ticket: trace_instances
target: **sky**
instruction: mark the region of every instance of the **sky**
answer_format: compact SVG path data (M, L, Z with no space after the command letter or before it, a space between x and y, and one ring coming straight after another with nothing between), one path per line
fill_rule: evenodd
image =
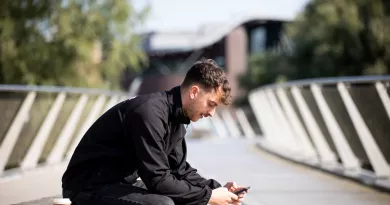
M178 31L195 30L202 25L215 22L226 22L233 18L246 12L247 13L260 12L272 15L296 16L310 0L132 0L134 6L137 10L148 4L151 4L151 12L147 21L140 29L143 31Z

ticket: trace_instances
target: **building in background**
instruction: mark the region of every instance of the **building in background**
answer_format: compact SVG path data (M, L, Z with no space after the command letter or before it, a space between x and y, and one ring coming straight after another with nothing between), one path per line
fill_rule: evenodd
M215 60L226 72L232 87L234 99L240 98L246 93L239 88L238 76L246 72L248 62L248 58L251 54L262 52L267 49L272 48L280 44L282 37L282 28L283 24L292 20L283 18L272 17L257 15L247 15L231 21L227 22L206 25L193 32L166 32L162 33L152 32L142 34L144 38L143 47L146 52L149 59L149 65L145 67L141 75L136 75L129 73L126 74L123 86L134 94L141 94L158 91L166 90L181 83L189 67L196 61L202 58L210 58Z

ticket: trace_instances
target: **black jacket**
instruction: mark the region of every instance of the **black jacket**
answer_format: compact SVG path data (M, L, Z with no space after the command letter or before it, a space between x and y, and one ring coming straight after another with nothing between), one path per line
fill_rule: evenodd
M63 189L78 191L92 191L108 184L126 181L132 183L139 176L151 192L171 197L176 203L185 204L207 204L211 194L211 190L221 186L217 181L205 179L198 174L196 169L192 168L186 160L186 143L184 137L186 132L184 124L189 124L190 120L183 114L180 91L180 87L176 87L169 91L143 95L121 102L107 111L92 125L83 137L76 149L62 178Z

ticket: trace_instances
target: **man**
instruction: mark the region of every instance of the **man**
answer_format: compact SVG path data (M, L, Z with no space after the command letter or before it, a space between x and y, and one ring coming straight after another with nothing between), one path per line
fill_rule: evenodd
M219 104L231 104L230 86L222 70L214 61L209 59L196 62L187 73L182 84L168 91L148 94L124 101L116 105L106 112L91 126L78 145L62 178L63 196L71 199L73 205L106 205L133 204L144 205L205 204L220 205L229 203L240 204L246 192L238 196L232 193L244 187L236 187L235 182L229 182L223 187L216 181L212 179L206 180L198 174L196 169L192 168L186 160L186 142L184 138L186 131L184 126L201 118L213 116L216 108ZM141 181L136 179L140 177Z

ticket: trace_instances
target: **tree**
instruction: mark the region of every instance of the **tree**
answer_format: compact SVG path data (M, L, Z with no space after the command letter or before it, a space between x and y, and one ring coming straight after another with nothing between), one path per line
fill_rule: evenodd
M249 90L253 89L261 85L271 84L276 81L281 82L285 80L289 72L289 65L287 64L286 57L279 54L275 54L271 52L263 52L250 56L248 62L249 68L247 72L243 75L239 77L239 81L242 86Z
M326 1L318 0L313 0L307 5L302 13L292 22L285 25L284 29L284 33L291 42L292 46L292 50L275 53L272 49L262 54L256 54L250 58L258 60L249 60L248 72L241 82L249 89L264 84L273 83L282 77L285 80L291 80L308 78L363 75L377 75L390 73L390 28L390 2L383 0L330 0ZM252 85L248 86L248 82Z
M308 4L303 14L296 19L291 25L287 27L287 33L294 44L294 49L290 57L290 61L296 71L295 76L290 77L297 79L304 78L341 76L375 74L384 74L389 73L390 63L390 36L386 34L390 33L390 21L389 4L382 0L333 0L325 1L315 0Z
M45 84L56 85L118 88L118 78L126 67L139 68L139 64L146 59L139 45L140 39L132 29L143 21L147 14L147 10L136 13L127 0L64 0L60 1L44 0L7 0L0 6L0 43L0 83L25 84L34 84L38 85Z

